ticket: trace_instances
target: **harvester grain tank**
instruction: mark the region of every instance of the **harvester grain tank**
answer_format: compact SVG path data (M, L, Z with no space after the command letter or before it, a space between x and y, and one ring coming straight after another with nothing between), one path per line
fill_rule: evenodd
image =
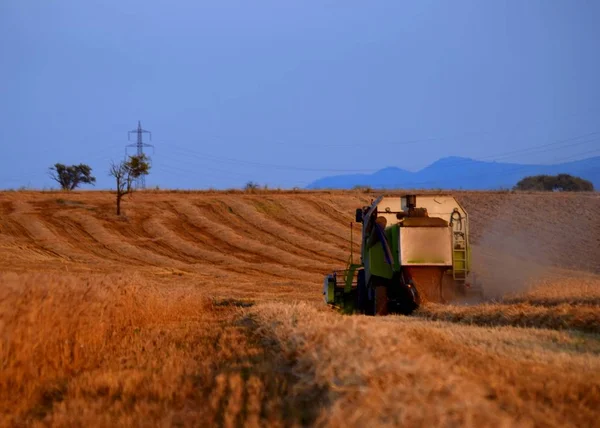
M352 251L347 269L335 271L325 277L324 288L325 302L347 313L362 313L374 315L385 315L391 313L411 314L424 301L445 303L468 294L469 288L467 280L470 270L470 255L468 217L467 213L454 197L437 195L407 195L392 197L378 197L371 205L356 209L356 222L362 223L362 231L360 263L354 263Z

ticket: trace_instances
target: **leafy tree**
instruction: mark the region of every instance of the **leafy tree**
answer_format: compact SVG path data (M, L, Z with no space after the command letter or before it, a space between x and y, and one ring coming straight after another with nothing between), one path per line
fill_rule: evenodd
M593 191L594 189L593 185L590 181L574 176L567 174L559 174L555 176L546 175L528 176L519 181L514 188L516 190L539 191Z
M54 166L50 167L50 172L49 174L52 179L58 182L63 190L73 190L81 184L90 184L94 185L96 178L91 175L92 168L85 164L74 165L68 166L57 162Z
M574 176L567 174L558 174L556 178L555 188L552 190L569 191L594 191L594 186L590 181Z
M119 163L112 163L108 174L116 179L116 214L120 216L121 210L121 200L124 196L133 192L134 190L133 184L134 180L149 173L150 165L148 158L144 155L138 156L129 156L128 161L122 161Z

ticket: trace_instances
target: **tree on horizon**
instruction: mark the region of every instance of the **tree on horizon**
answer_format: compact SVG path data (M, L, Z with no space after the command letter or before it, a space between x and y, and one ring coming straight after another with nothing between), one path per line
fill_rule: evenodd
M568 174L559 174L555 176L545 175L528 176L522 179L518 182L514 188L514 190L538 191L595 191L592 182L579 177Z
M54 166L50 167L50 177L61 185L62 190L72 191L81 184L95 184L96 178L91 175L92 168L86 164L72 165L68 166L57 162Z

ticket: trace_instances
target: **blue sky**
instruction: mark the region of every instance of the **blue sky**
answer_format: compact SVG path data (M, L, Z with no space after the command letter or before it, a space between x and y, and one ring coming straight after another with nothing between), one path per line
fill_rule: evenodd
M47 176L47 168L56 162L91 164L101 189L113 185L107 173L110 160L121 160L128 135L140 119L144 128L151 130L156 148L148 186L180 188L238 187L250 180L282 187L304 186L316 178L343 172L374 171L391 165L415 171L445 156L461 156L520 163L557 163L600 154L600 137L580 137L600 130L600 2L579 0L447 1L227 1L191 1L2 0L0 8L0 188L57 186ZM543 149L516 151L563 140L570 140Z

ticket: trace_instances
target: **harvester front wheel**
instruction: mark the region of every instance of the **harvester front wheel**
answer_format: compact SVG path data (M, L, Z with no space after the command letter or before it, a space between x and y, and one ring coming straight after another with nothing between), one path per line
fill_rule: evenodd
M372 307L372 303L369 299L369 291L365 279L365 273L364 269L360 269L357 274L357 300L356 307L358 312L368 315L373 315Z
M388 315L389 311L388 306L388 290L386 285L375 285L374 290L374 315L379 316L383 316Z

